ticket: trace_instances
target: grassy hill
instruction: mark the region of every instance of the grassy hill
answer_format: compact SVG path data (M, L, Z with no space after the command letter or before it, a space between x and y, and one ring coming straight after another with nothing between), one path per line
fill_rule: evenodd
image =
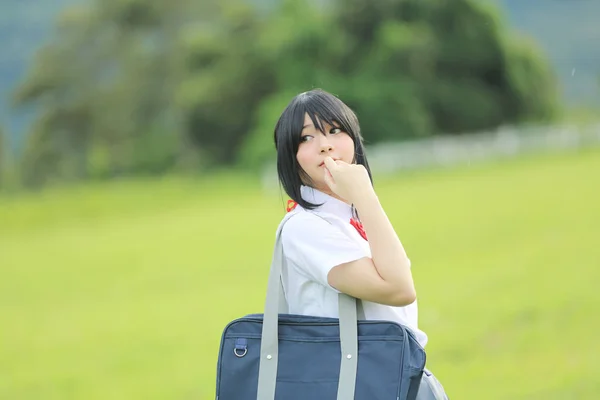
M222 330L230 319L261 311L276 225L283 214L284 199L278 194L260 192L248 178L216 177L202 182L176 180L124 182L49 192L43 195L0 200L0 377L0 398L25 400L114 399L213 399L217 350ZM486 165L416 172L378 179L378 192L411 258L419 296L421 326L430 336L428 350L429 366L442 381L453 399L595 399L600 389L600 345L595 335L600 325L597 314L600 303L599 281L600 193L592 183L600 170L599 150L579 153L536 157Z

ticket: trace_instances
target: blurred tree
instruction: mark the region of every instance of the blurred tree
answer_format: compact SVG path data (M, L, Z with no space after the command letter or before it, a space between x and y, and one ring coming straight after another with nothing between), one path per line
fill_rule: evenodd
M359 115L368 143L420 137L437 133L460 133L491 128L501 124L552 118L557 108L554 77L534 45L509 37L491 5L471 0L442 1L438 0L332 0L316 7L314 0L282 0L269 9L258 9L248 1L200 2L189 0L107 0L68 10L59 22L55 39L41 51L29 75L14 96L17 106L36 104L41 110L28 138L23 160L24 177L32 184L41 185L51 179L77 179L132 174L154 174L178 167L203 168L241 163L247 166L257 166L273 156L272 130L279 114L294 94L319 86L342 97Z
M437 134L465 133L493 128L499 125L552 119L558 108L556 81L544 58L535 47L519 38L510 37L493 6L473 0L386 0L374 2L367 0L333 0L327 13L321 13L306 1L283 1L282 6L272 14L265 34L260 38L261 52L267 54L274 64L277 92L268 96L257 111L256 122L245 144L242 160L246 165L257 166L272 158L272 129L280 112L295 93L317 86L336 93L358 113L368 144L384 141L399 140Z
M85 163L91 131L91 93L94 89L93 84L87 77L89 68L94 68L94 63L89 62L96 49L86 44L86 39L96 34L96 23L87 9L74 9L65 15L58 27L59 40L53 42L38 53L29 78L20 86L15 94L14 100L17 105L27 105L31 104L41 107L43 111L39 113L26 142L24 156L21 160L23 176L27 182L40 183L44 180L42 176L60 175L64 177L86 177L86 163ZM85 73L82 67L83 63L87 63ZM57 160L65 161L62 165Z
M210 29L198 29L185 36L183 53L185 57L184 79L180 83L177 99L184 115L185 127L193 146L201 151L207 162L214 165L231 164L236 162L244 139L253 123L255 114L263 98L275 90L274 65L261 50L257 42L265 23L255 9L248 4L230 2L223 4L220 22Z
M375 140L416 136L434 133L462 133L486 129L505 123L516 123L529 119L550 118L556 112L558 95L554 76L550 72L545 61L533 46L526 52L521 49L521 39L510 39L493 5L473 0L440 1L436 0L390 0L379 2L363 0L337 1L336 22L354 44L344 59L344 64L352 66L357 73L378 77L369 87L385 81L369 96L363 96L364 85L359 85L360 91L354 94L357 111L364 115L366 126L372 127ZM374 97L381 100L376 108L368 104ZM387 120L387 126L382 126L382 120ZM545 98L537 98L541 92Z
M41 108L27 141L23 162L26 180L34 184L43 184L46 178L37 175L55 176L61 179L78 179L90 176L111 176L127 173L154 173L163 171L175 164L177 151L186 146L180 145L178 113L172 102L179 77L178 34L190 20L211 18L209 14L196 15L190 9L200 9L196 2L179 0L167 4L161 1L109 0L85 6L68 8L57 25L56 37L39 54L28 77L15 93L14 101L17 106L36 105ZM205 6L201 10L210 11L211 7Z

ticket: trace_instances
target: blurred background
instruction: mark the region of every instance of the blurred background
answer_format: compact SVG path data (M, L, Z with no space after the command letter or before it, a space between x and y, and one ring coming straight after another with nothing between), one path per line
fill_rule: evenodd
M0 395L0 399L215 399L216 366L221 332L230 320L262 310L276 227L285 211L285 193L279 188L274 167L273 127L283 109L297 93L319 87L337 95L358 114L379 196L411 258L419 297L421 326L429 335L428 364L454 399L596 399L600 397L600 345L597 341L600 267L600 32L600 2L593 0L227 0L221 1L159 0L4 0L0 5Z

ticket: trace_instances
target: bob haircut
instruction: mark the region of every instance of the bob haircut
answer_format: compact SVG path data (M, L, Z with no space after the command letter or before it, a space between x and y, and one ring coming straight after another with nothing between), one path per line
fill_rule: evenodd
M366 169L372 183L372 176L365 153L363 139L361 135L358 119L355 114L348 106L335 96L319 88L296 95L284 110L276 125L274 133L274 140L277 153L277 170L280 183L289 197L304 208L312 210L321 205L308 202L301 198L301 185L313 186L308 175L300 166L296 157L299 146L305 118L305 113L309 115L315 127L324 133L324 128L321 121L333 126L337 126L349 135L354 143L354 158L353 163L363 165Z

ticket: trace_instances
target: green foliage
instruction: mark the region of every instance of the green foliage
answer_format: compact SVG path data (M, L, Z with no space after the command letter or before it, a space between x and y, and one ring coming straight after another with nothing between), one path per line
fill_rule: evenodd
M189 140L198 148L204 149L214 163L231 165L237 160L241 143L252 125L254 114L265 95L273 91L272 73L262 54L257 51L255 42L260 28L258 16L249 5L234 4L224 8L217 33L201 31L189 38L184 49L187 67L180 83L178 95Z
M272 132L276 118L293 95L318 86L338 95L359 114L367 144L410 139L435 134L465 133L507 124L553 119L558 109L554 77L536 47L509 36L493 6L473 0L440 1L406 0L369 1L365 0L332 1L318 8L312 0L281 0L267 11L241 0L213 3L178 0L168 4L158 0L111 0L69 9L59 21L55 38L41 51L26 80L14 95L17 105L40 104L41 110L30 136L24 162L28 169L23 176L34 186L56 179L69 180L132 174L158 174L175 169L204 170L211 166L259 167L273 157Z
M116 182L11 199L0 198L0 361L0 399L40 400L89 399L214 399L217 354L222 330L231 319L262 311L275 230L285 210L280 194L266 195L250 182L239 177L196 182L170 179ZM597 336L598 326L600 235L599 193L593 182L600 167L600 153L595 152L536 158L492 165L405 174L391 178L377 177L377 192L412 261L419 299L420 325L429 335L428 364L454 399L594 399L598 395L600 346Z
M280 92L264 99L260 104L260 108L256 113L256 122L253 129L248 135L243 144L240 161L241 165L254 169L259 169L265 165L265 161L273 162L276 158L274 142L274 128L280 116L281 111L286 107L290 100L297 92L287 91L289 92Z
M522 122L545 120L553 119L557 114L559 109L558 98L558 87L549 83L555 80L554 74L544 62L537 47L531 42L521 38L512 46L511 52L506 54L506 75L509 82L508 88L510 89L511 110L514 114L517 121Z
M274 15L264 46L275 57L278 94L267 99L279 98L290 90L298 92L315 87L322 87L338 95L357 112L368 144L409 139L440 133L463 133L488 129L504 124L516 124L528 121L552 121L558 111L556 83L542 56L532 48L525 52L519 38L511 38L504 30L498 15L491 6L468 0L448 2L410 0L374 2L353 0L335 3L331 14L321 15L307 3L285 2ZM283 101L274 102L269 100L260 111L245 152L257 152L241 156L250 166L274 157L268 153L274 117L281 112ZM534 93L542 93L543 99L538 98ZM301 13L305 18L294 18Z

